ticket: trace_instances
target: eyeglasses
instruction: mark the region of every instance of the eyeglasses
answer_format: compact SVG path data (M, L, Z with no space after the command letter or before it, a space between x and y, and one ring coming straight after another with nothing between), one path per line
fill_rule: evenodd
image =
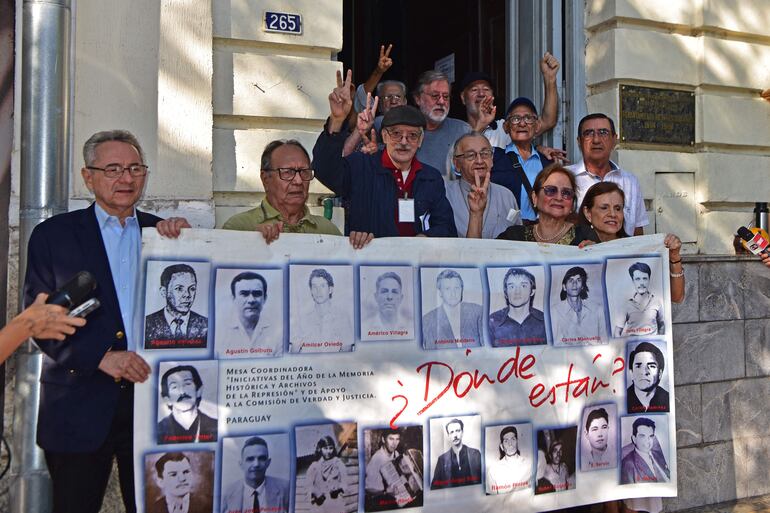
M518 124L523 121L527 125L531 125L535 123L538 119L538 115L532 115L528 114L523 116L517 115L510 116L507 121L512 124Z
M450 94L446 93L431 93L433 94L426 93L422 93L430 97L434 102L438 102L440 98L447 102L450 100Z
M584 139L592 139L595 135L602 139L608 138L610 135L610 130L605 128L594 130L596 129L587 129L582 132L581 135Z
M118 164L109 164L103 168L92 166L86 166L86 169L103 172L105 177L108 178L113 179L121 177L125 171L128 171L131 177L141 177L146 175L148 171L148 166L140 164L131 164L125 167Z
M570 188L560 188L556 186L550 185L541 187L543 192L547 197L553 197L557 195L557 193L561 193L561 198L567 200L571 200L574 196L574 190Z
M278 172L279 179L286 181L292 181L297 174L299 174L301 181L309 181L313 180L314 176L314 170L311 168L276 168L274 169L265 169L262 171L273 171Z
M487 160L492 158L493 152L491 149L484 149L478 152L474 151L467 152L460 154L453 155L454 157L460 159L464 159L471 162L476 160L477 156L481 156L482 159Z
M422 134L421 131L412 132L408 132L399 130L386 129L387 133L399 143L405 136L408 142L413 143L417 142Z
M396 102L400 101L403 97L403 95L397 94L388 94L381 97L386 101L396 101Z

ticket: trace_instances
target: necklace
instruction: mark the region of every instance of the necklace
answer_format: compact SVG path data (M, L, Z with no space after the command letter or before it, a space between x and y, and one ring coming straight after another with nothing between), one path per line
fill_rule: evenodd
M535 224L533 230L535 237L538 242L548 243L552 243L560 240L567 232L571 226L569 223L565 223L564 227L561 229L554 235L549 238L543 237L540 233L539 228L539 224Z

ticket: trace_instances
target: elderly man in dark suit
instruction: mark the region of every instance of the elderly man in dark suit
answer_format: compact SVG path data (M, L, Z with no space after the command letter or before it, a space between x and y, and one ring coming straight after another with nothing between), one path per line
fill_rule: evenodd
M476 347L482 345L482 306L474 303L463 302L464 283L462 277L458 272L451 269L446 269L437 275L436 285L441 304L423 316L422 329L423 347L427 349L441 349L463 347Z
M81 171L86 187L95 194L95 203L88 208L54 216L36 227L30 237L24 291L26 304L31 304L37 293L54 291L80 270L87 270L94 275L98 284L95 294L103 306L90 314L86 325L64 341L36 339L37 344L45 354L42 370L37 442L44 451L53 485L53 511L60 512L97 513L101 506L114 458L117 458L123 502L128 512L135 512L133 470L133 383L146 381L151 369L136 352L131 322L135 297L135 286L140 265L141 227L156 227L162 235L177 237L180 229L190 225L181 217L164 221L153 215L138 211L135 207L142 195L148 170L138 140L126 130L95 133L83 146L85 165Z
M245 513L261 511L276 513L289 513L289 482L283 479L265 475L271 463L267 442L261 437L255 436L246 440L242 448L239 464L244 474L244 479L230 484L222 495L222 502L221 513Z
M166 303L165 307L147 316L145 322L145 348L176 348L180 347L193 348L206 347L208 328L208 319L192 310L192 306L195 300L197 289L197 278L194 268L187 264L173 264L163 270L160 277L160 293Z

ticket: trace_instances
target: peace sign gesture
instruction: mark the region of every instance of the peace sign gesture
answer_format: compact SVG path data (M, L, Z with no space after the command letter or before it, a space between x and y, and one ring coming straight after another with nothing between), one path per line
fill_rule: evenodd
M474 170L475 185L471 183L471 189L467 197L468 200L469 214L483 215L483 213L487 205L488 194L491 172L488 171L483 178L480 178L478 171Z
M381 45L377 67L377 71L382 74L383 74L392 66L393 62L390 55L393 45L389 43L386 50L384 45Z
M336 75L337 87L335 87L328 97L330 106L330 115L333 122L338 123L340 127L346 118L352 106L352 101L350 88L352 79L352 70L349 69L343 82L341 71L337 70Z

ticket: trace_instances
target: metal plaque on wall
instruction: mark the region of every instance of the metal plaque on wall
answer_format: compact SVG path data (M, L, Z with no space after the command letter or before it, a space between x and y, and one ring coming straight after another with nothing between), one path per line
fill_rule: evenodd
M627 85L620 84L620 138L623 143L644 143L692 146L695 141L695 97L694 92Z

